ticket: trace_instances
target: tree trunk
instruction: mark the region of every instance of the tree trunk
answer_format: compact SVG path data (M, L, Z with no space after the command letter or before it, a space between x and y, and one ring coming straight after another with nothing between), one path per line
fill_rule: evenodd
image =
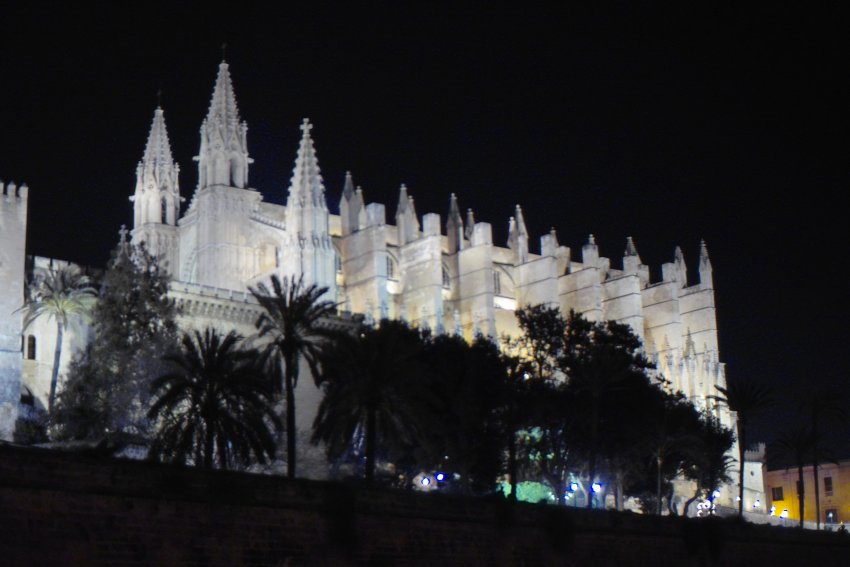
M800 514L800 528L803 529L804 527L804 507L805 503L804 494L805 494L804 487L804 472L802 462L798 466L798 479L799 485L798 498Z
M517 471L517 458L516 435L515 428L511 425L509 434L508 449L508 471L510 479L510 492L509 499L512 503L516 503L518 498L517 495L518 486Z
M64 325L57 319L57 335L54 353L54 359L50 387L48 406L48 413L52 415L58 382L58 380L64 332Z
M366 459L365 480L368 485L372 485L374 478L376 447L376 429L377 425L376 412L375 408L371 407L367 409L367 418L365 436L365 447Z
M663 458L660 456L656 457L657 471L657 484L656 488L657 506L657 515L662 516L662 474Z
M813 459L814 490L815 498L815 510L816 530L820 530L820 512L819 489L819 464L818 411L817 407L812 407L812 433L813 445L812 449Z
M287 354L285 364L285 385L286 407L286 431L287 453L287 477L294 480L296 473L296 431L295 408L295 399L294 384L298 377L298 359L297 355Z
M738 418L739 448L739 489L738 514L740 519L743 519L744 493L745 469L744 462L745 455L746 429L744 420Z
M586 508L589 509L593 508L594 500L593 484L595 481L597 454L598 420L598 402L596 398L592 396L591 401L592 405L591 412L591 434L589 458L588 466L589 470L588 499Z
M208 419L205 424L205 431L203 463L203 468L207 470L212 470L213 466L214 440L211 427Z

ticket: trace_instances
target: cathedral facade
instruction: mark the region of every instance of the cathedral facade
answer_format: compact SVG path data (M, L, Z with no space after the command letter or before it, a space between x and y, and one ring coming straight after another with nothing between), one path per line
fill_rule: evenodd
M646 353L661 374L699 406L725 382L724 367L719 358L712 269L705 243L700 246L698 283L690 284L683 255L676 247L672 261L662 266L662 280L653 282L631 238L626 239L622 259L615 262L601 255L592 235L577 251L560 244L554 231L539 237L539 247L532 243L519 205L510 219L507 245L495 244L491 224L476 219L470 208L464 214L454 193L450 198L445 219L435 212L418 216L413 197L402 184L392 218L384 204L369 203L348 173L339 200L339 215L330 213L310 121L304 120L285 206L265 202L262 193L249 185L250 159L246 123L241 120L227 62L220 63L208 113L200 128L197 185L182 215L179 168L171 153L163 109L156 109L131 200L133 208L132 241L144 242L172 277L171 294L181 308L181 325L185 328L217 327L250 335L259 310L247 289L276 275L302 277L305 283L321 285L342 313L360 314L367 322L385 318L400 319L438 333L455 333L470 338L479 333L496 338L518 333L515 310L526 305L544 304L582 313L591 320L615 320L629 325L643 341ZM27 188L3 184L0 206L0 382L0 435L9 438L22 385L44 405L52 356L51 326L22 330L20 308L24 301ZM44 345L35 353L27 353L27 345ZM37 258L33 265L46 269L47 260ZM299 422L309 426L313 416L305 415ZM732 425L728 413L720 416L726 425ZM85 332L78 332L76 342L83 344Z

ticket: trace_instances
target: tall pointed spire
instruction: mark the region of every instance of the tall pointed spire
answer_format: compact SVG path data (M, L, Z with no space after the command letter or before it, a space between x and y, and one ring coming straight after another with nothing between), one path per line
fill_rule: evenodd
M155 111L154 118L149 133L143 158L143 161L146 165L155 167L165 165L171 166L174 163L171 151L170 144L164 119L164 110L159 106Z
M199 163L199 189L216 185L231 186L244 189L248 183L248 165L254 161L249 158L247 148L247 124L240 119L228 65L225 60L220 65L207 115L202 124L199 155L195 158Z
M179 209L180 199L178 178L179 167L173 159L166 127L163 108L158 107L155 111L142 160L138 163L136 189L130 200L134 202L134 238L140 238L135 230L146 224L159 224L176 225Z
M229 70L229 66L223 59L220 64L207 116L205 120L208 124L213 124L235 129L239 125L240 121L236 99Z
M311 133L313 126L306 117L300 126L302 136L296 158L290 183L287 206L316 207L326 209L325 190Z

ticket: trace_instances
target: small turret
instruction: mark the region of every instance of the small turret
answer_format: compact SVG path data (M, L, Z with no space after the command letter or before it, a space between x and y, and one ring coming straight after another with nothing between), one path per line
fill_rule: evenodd
M641 260L632 237L630 235L627 239L623 260L623 271L628 274L634 274L638 272L639 267L641 264Z
M515 253L515 261L517 265L526 263L528 260L528 234L521 207L517 204L515 208L515 216L510 218L509 224L508 247Z
M700 284L702 287L711 288L713 287L713 269L710 260L706 244L704 240L701 240L700 245L699 268L699 272Z
M463 220L460 213L456 195L453 192L450 197L450 206L446 226L446 230L448 245L448 253L453 254L463 249L464 231Z
M402 184L400 188L399 199L396 216L396 221L399 245L401 246L417 239L419 235L420 224L417 217L413 197L408 195L406 184Z
M590 233L587 243L582 248L582 262L588 266L593 267L597 266L599 259L599 254L598 247L596 243L594 235Z
M355 191L352 176L350 172L346 172L346 174L342 196L340 202L340 206L341 228L343 236L350 234L364 227L361 221L361 216L365 215L362 192L359 188Z
M473 210L470 207L467 211L467 217L464 231L464 235L467 240L471 240L474 231L475 221Z

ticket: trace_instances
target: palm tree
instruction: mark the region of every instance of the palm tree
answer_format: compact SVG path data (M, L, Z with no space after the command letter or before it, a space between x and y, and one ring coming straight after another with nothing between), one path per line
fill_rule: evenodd
M66 265L59 268L51 267L43 279L37 283L30 299L25 305L24 328L28 327L35 321L43 317L56 320L57 331L48 402L48 412L52 414L56 393L65 330L73 323L87 320L97 296L89 277L80 273L76 266Z
M802 427L784 431L771 445L771 457L777 457L794 463L798 470L798 489L797 493L800 513L800 529L804 527L804 506L805 502L804 479L804 467L808 457L812 453L814 439L810 429Z
M239 349L240 337L233 331L224 336L214 330L207 329L203 332L184 333L181 352L168 355L163 359L175 365L175 370L156 379L151 386L154 402L147 415L159 425L149 453L154 458L183 463L190 462L209 470L216 466L225 469L236 463L246 466L254 459L261 463L274 458L276 443L273 428L280 429L280 421L273 410L271 389L265 374L256 363L257 351Z
M420 358L423 344L420 334L402 322L383 320L377 329L364 329L358 337L350 337L338 341L327 356L324 371L317 381L325 390L314 424L313 442L326 442L330 455L340 455L359 434L364 438L365 476L366 483L373 483L378 443L394 447L414 441L423 431L422 411L429 405L429 397L421 379L423 374Z
M831 387L820 384L815 384L803 392L800 408L809 418L812 438L812 459L815 493L816 529L820 530L820 502L819 479L819 467L820 459L827 451L821 446L820 427L826 421L845 421L847 416L840 393Z
M322 350L330 339L337 337L338 333L320 324L323 319L332 315L336 309L332 302L321 299L328 289L314 285L304 286L302 278L284 278L283 282L274 274L271 278L271 290L263 283L249 290L259 303L263 311L256 322L259 337L270 341L264 353L276 371L274 388L279 392L282 386L285 395L286 411L287 477L294 478L296 470L296 451L295 389L299 376L299 366L302 359L306 361L314 378L318 380ZM276 378L282 373L282 381Z
M767 386L759 382L737 378L731 380L727 379L726 387L714 386L723 396L711 396L716 400L727 404L730 410L736 413L739 455L739 495L738 500L739 518L743 518L744 494L744 460L747 443L748 426L752 417L770 406L772 402L770 390Z

